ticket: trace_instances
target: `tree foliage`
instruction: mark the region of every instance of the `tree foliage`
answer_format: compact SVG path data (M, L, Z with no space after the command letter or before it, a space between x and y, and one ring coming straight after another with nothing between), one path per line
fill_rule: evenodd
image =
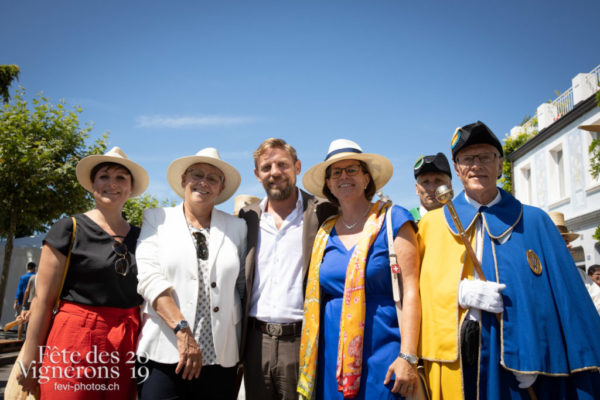
M101 154L106 148L106 134L89 146L85 143L92 128L88 125L81 128L78 117L82 110L78 106L72 110L67 110L63 101L52 105L47 98L39 95L32 100L32 108L25 98L25 89L19 88L12 102L3 105L0 114L0 237L7 238L5 256L0 285L0 298L3 298L10 265L13 238L19 230L28 232L46 230L50 224L63 215L81 212L91 207L92 198L77 182L75 175L76 164L82 158L91 154Z
M165 206L174 206L176 202L165 199L160 201L154 196L145 193L144 195L129 199L125 204L123 208L123 214L127 221L132 225L140 227L142 223L144 209L155 208Z
M515 138L511 137L507 137L504 142L503 147L504 157L502 175L500 181L503 189L510 193L513 193L512 163L508 159L508 155L516 150L527 141L538 133L536 130L529 132L524 128Z
M14 80L18 79L20 72L20 68L16 65L0 65L0 95L4 103L9 103L10 97L9 88Z
M600 175L600 139L596 139L591 142L588 150L590 155L590 172L594 178L598 178ZM596 94L596 98L599 108L600 106L600 90Z

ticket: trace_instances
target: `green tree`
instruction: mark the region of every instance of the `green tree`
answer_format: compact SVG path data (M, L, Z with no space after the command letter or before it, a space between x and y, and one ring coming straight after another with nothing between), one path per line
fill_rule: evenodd
M20 70L17 65L0 65L0 95L4 103L9 103L10 97L9 88L14 80L18 80Z
M81 128L78 116L82 110L78 107L67 111L64 102L53 105L46 98L39 95L32 100L32 109L25 99L25 89L19 88L12 102L3 105L0 114L0 237L6 239L2 273L0 277L0 298L4 298L13 247L13 240L18 228L33 231L42 231L62 215L80 212L90 208L92 204L91 196L78 184L75 175L76 164L82 158L91 154L101 154L106 148L106 134L89 146L84 143L92 128L88 124Z
M140 227L142 223L144 209L155 208L165 206L174 206L176 203L167 199L160 201L155 197L149 194L144 194L144 195L129 199L125 204L123 208L123 214L127 221L132 225Z
M538 133L538 131L534 130L528 133L528 129L523 129L515 138L511 137L507 137L504 142L503 147L504 156L502 176L500 180L503 189L510 193L513 193L512 164L508 159L508 155L509 155L516 150L527 141ZM524 127L529 119L528 118L520 125ZM533 120L528 124L537 125L537 121Z

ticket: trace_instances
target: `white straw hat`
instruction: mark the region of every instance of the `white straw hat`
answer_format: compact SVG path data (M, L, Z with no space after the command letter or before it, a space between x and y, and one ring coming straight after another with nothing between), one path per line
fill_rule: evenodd
M261 199L255 196L244 194L240 194L235 197L234 202L234 211L233 216L237 216L242 208L255 203L260 202Z
M588 125L581 125L577 127L580 129L581 129L593 132L599 132L600 134L600 122L597 123Z
M76 167L76 177L81 186L90 192L93 192L91 176L90 175L93 168L100 163L109 162L115 163L123 166L130 171L133 178L133 182L132 191L130 197L134 197L143 193L146 189L149 183L149 176L145 169L138 164L129 159L120 147L114 147L103 155L90 155L80 160Z
M580 237L580 234L570 231L567 227L565 223L564 214L560 212L549 212L548 214L558 229L562 237L569 243Z
M325 198L325 196L322 190L325 182L325 173L327 168L334 163L344 160L352 159L362 161L367 164L372 179L375 185L376 191L382 188L389 180L393 173L393 166L390 160L383 156L376 154L364 153L359 145L350 140L344 139L337 139L331 142L327 155L324 161L310 168L304 175L303 180L303 184L306 190L316 196Z
M217 150L211 147L200 150L196 155L182 157L173 161L168 168L167 175L168 182L174 191L181 197L185 198L185 191L181 184L181 178L189 166L199 163L205 163L213 166L221 171L225 177L225 186L222 192L215 200L215 204L219 204L224 202L230 198L235 192L241 183L241 177L238 171L231 165L221 159Z

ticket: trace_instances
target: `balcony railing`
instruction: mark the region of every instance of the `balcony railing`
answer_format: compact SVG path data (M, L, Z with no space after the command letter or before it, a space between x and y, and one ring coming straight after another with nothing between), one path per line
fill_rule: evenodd
M571 87L558 96L555 100L551 101L551 104L556 108L556 114L553 121L555 121L561 118L569 112L574 108L573 88ZM527 121L522 125L523 131L528 132L537 131L538 129L537 123L538 119L537 110L536 113ZM600 65L597 65L589 74L594 74L600 82Z
M554 119L555 121L559 119L565 115L574 108L573 93L573 88L571 87L566 91L564 92L555 99L552 103L556 108L557 113Z

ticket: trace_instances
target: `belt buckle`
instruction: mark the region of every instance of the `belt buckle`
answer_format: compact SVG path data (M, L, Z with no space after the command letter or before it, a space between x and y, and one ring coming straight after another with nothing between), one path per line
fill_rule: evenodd
M268 334L272 336L282 336L283 330L282 326L281 324L271 323L266 323L266 329Z

